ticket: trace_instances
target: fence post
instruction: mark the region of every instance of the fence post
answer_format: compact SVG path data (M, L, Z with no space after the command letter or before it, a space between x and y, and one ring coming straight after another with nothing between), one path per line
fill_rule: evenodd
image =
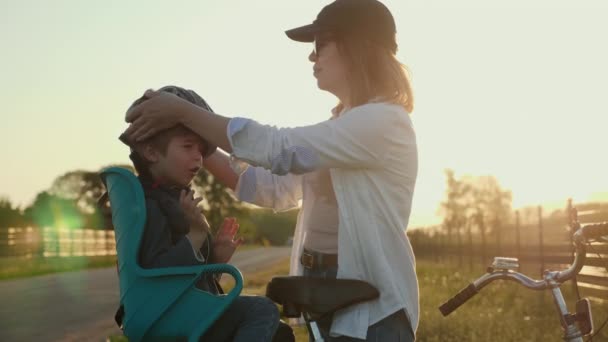
M473 270L473 259L474 255L473 244L472 230L470 222L468 222L467 225L467 229L469 244L469 251L468 255L469 259L469 265L471 270Z
M539 243L540 265L540 271L541 277L543 276L544 268L545 268L544 263L544 246L543 229L542 208L539 204L538 209L538 214L539 236Z
M459 260L459 267L462 268L463 262L463 254L464 250L462 240L462 225L459 225L456 231L457 235L458 250Z
M435 230L435 234L434 238L436 241L435 247L436 245L437 247L434 253L435 261L438 262L442 259L440 259L440 254L443 250L442 241L442 237L440 233L436 228Z
M501 225L498 219L496 219L495 222L494 226L496 238L496 255L498 256L502 255L501 246Z
M575 231L578 220L577 210L572 206L572 198L569 198L567 202L567 214L569 230L569 234L570 248L571 259L570 263L574 262L575 253L575 249L574 244L573 235ZM571 281L574 293L578 291L576 278L574 278L572 282Z
M483 266L487 266L486 253L487 255L486 240L486 232L485 223L482 215L480 214L478 217L479 221L479 225L481 236L482 251L481 255L482 259L482 264Z
M572 198L569 198L567 202L567 206L566 211L567 209L567 214L569 230L569 235L571 255L571 263L573 262L574 258L575 249L574 246L573 235L575 231L575 225L577 220L577 214L572 205Z
M521 266L522 263L521 258L521 249L520 220L520 215L519 211L515 211L515 221L516 239L517 257Z

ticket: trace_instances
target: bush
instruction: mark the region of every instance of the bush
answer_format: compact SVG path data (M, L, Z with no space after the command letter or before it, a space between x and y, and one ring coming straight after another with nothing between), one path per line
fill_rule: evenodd
M298 211L294 210L286 212L276 213L271 210L265 209L251 209L253 210L248 210L243 219L250 225L251 232L254 242L263 243L267 242L271 245L285 245L287 242L289 237L293 236L297 217Z

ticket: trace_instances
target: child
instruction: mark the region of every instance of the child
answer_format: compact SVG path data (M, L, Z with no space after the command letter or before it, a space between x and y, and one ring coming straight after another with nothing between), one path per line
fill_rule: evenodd
M166 267L228 262L242 240L234 240L239 226L234 218L225 219L215 238L211 237L209 225L197 205L203 198L194 198L193 192L189 187L191 181L203 166L203 159L215 151L215 148L184 126L178 125L160 132L145 141L131 144L121 136L121 140L131 147L131 159L138 174L144 190L146 200L147 220L140 250L140 265L145 268ZM266 297L240 296L233 303L205 334L201 339L205 341L271 341L279 324L279 315L275 304ZM204 100L193 91L173 86L168 86L161 89L206 109L211 110ZM223 292L214 276L206 276L199 280L197 287L209 292L217 294ZM294 340L290 330L291 336L280 340ZM133 105L146 100L140 97Z

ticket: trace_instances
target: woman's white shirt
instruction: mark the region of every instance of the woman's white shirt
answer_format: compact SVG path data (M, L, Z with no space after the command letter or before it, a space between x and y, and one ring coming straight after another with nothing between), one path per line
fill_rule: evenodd
M302 174L325 168L329 168L339 211L338 258L338 278L365 280L379 289L381 295L378 300L357 304L339 311L334 316L331 333L365 339L368 327L400 309L404 308L415 332L419 317L419 298L414 255L405 231L408 224L417 173L417 149L415 133L409 115L401 106L380 102L362 105L343 112L339 117L315 125L293 128L279 128L260 124L250 119L233 118L228 125L228 135L235 157L253 165L241 174L235 193L240 200L279 211L301 206L296 227L290 265L292 275L302 275L302 267L299 260L308 225L304 220L314 198L303 198Z

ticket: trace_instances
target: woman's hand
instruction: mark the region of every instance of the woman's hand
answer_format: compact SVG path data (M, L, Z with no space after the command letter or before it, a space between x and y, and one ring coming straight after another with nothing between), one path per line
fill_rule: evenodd
M160 91L147 90L143 96L148 99L130 108L127 113L125 120L131 124L124 133L128 141L133 142L141 141L152 136L158 132L176 125L181 122L182 118L188 110L192 110L193 104L171 93Z
M225 218L221 227L216 236L213 246L213 263L227 263L231 258L237 247L243 243L243 238L235 239L239 226L235 218Z

